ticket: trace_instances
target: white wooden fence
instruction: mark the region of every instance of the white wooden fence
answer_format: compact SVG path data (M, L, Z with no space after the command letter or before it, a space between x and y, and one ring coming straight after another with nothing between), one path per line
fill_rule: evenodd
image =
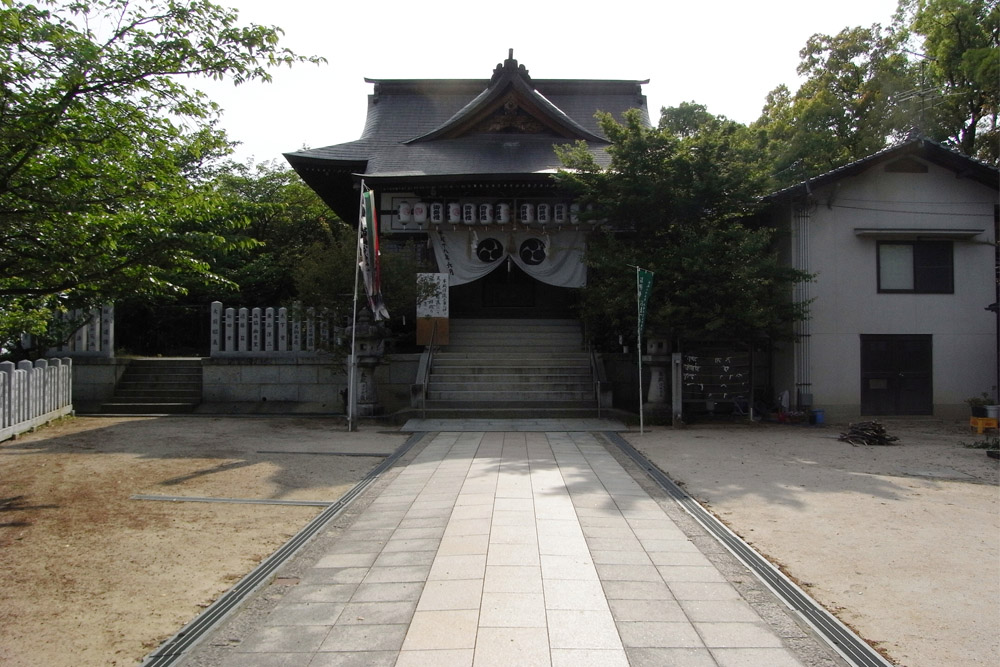
M221 302L216 301L211 304L211 340L210 353L212 357L273 356L311 355L329 348L333 332L329 317L316 313L314 309L284 308L224 308Z
M0 362L0 442L52 420L70 413L72 409L72 363L70 358L55 358L35 361L7 362Z

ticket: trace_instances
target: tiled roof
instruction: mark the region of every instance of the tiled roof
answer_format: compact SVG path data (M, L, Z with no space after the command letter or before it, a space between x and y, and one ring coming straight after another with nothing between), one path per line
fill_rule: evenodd
M375 87L368 101L368 113L364 133L357 141L285 154L290 164L336 211L357 196L341 191L354 185L350 172L369 178L480 175L528 175L554 171L561 166L552 147L582 139L588 142L599 164L607 164L606 140L594 115L601 110L619 119L627 109L638 108L648 123L648 111L641 87L645 80L532 80L512 57L498 67L492 80L457 79L367 80ZM512 98L521 105L515 112L541 121L530 133L513 127L500 132L485 131L479 124L489 113L503 113L503 102Z
M906 155L916 155L934 163L950 169L960 176L973 179L985 185L1000 189L1000 170L950 149L939 143L923 137L917 137L883 150L769 195L764 199L773 200L793 198L805 195L813 190L843 178L857 175L877 164Z

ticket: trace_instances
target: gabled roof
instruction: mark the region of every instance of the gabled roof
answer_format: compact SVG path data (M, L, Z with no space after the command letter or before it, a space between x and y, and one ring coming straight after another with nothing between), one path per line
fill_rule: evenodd
M555 136L570 140L581 140L608 143L604 137L595 135L584 128L542 95L534 88L526 68L515 61L512 48L509 58L497 66L488 87L454 115L432 131L410 140L407 144L428 141L439 138L456 138L477 132L540 133L547 131Z
M792 199L808 195L813 191L847 177L855 176L879 164L895 160L907 156L916 156L954 172L958 177L971 179L994 189L1000 189L1000 170L950 149L937 142L920 136L879 152L784 189L768 195L765 200L775 200Z
M550 174L562 167L552 146L584 140L600 165L607 165L610 160L606 152L608 142L595 117L597 111L607 112L620 119L626 110L637 107L648 122L648 112L641 86L648 81L624 80L532 79L512 56L497 66L491 79L365 79L373 85L364 131L358 141L284 154L287 160L309 185L346 221L356 216L358 201L355 186L360 177L371 183L443 179L452 182L550 182Z

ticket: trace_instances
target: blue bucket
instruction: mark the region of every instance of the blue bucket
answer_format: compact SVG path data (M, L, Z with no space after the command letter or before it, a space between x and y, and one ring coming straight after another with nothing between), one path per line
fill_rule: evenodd
M825 418L825 414L823 409L816 409L811 411L810 416L810 423L817 425L821 425L824 424Z

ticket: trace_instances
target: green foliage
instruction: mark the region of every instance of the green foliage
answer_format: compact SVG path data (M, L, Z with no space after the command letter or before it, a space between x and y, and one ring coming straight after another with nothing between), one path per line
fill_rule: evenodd
M0 348L12 349L22 332L43 335L52 312L104 303L126 295L151 296L184 292L192 283L229 284L211 268L212 259L227 251L249 247L250 242L237 234L247 220L210 186L209 163L231 151L225 135L213 126L218 108L197 91L184 86L184 76L205 76L240 83L271 79L267 67L310 60L278 47L278 28L238 25L236 13L203 0L178 1L164 0L50 0L37 5L11 1L0 4L0 79L4 92L0 107Z
M640 266L655 273L647 323L650 329L682 338L748 339L764 335L787 337L792 322L805 315L805 305L790 302L791 286L809 276L783 266L773 250L774 230L749 224L766 182L758 166L752 134L742 125L710 114L700 105L688 104L680 109L665 109L660 128L647 128L637 113L627 113L621 125L605 114L600 117L602 128L612 143L608 150L613 162L607 170L599 169L584 144L557 149L567 169L558 179L585 202L595 205L594 217L609 219L608 232L592 235L587 249L588 282L581 299L581 315L592 335L606 347L616 344L619 334L631 339L636 329L635 270L629 267Z
M834 35L814 34L800 52L799 73L806 79L794 95L783 85L770 92L760 119L751 126L758 136L758 144L770 163L776 189L868 156L916 132L991 164L1000 164L1000 132L996 123L1000 96L1000 7L995 0L901 0L891 26L849 27Z
M982 439L969 442L959 442L963 447L968 448L994 450L1000 449L1000 437L996 436L987 436Z
M1000 164L1000 133L997 126L997 116L1000 105L1000 5L994 0L900 0L897 22L909 26L912 34L918 38L923 56L920 62L922 85L926 90L918 100L928 128L937 134L936 138L952 143L962 152L994 164Z
M971 407L982 407L994 404L992 397L986 392L982 392L979 396L975 396L965 399L965 402Z
M339 325L349 323L353 312L357 261L357 241L355 229L339 233L330 244L316 243L304 253L294 272L294 279L299 298L303 306L336 313ZM417 274L431 270L419 260L416 246L410 243L394 248L384 246L380 255L382 291L390 316L388 325L392 333L405 344L415 327L417 302L427 297L427 287L418 283ZM358 308L367 308L363 284L358 281Z
M240 288L227 294L213 293L213 297L235 305L266 306L287 303L296 297L294 274L302 257L314 244L327 245L336 237L349 233L347 227L290 168L274 161L259 164L238 164L230 162L220 169L213 185L230 207L249 222L241 234L254 241L254 245L224 254L217 261L217 271Z
M769 95L762 117L752 127L760 133L776 174L781 174L774 185L779 186L834 169L838 166L870 155L885 147L887 138L903 136L910 130L909 119L895 101L896 96L915 87L913 74L897 33L885 31L877 24L869 28L848 28L833 36L817 34L812 36L800 53L801 61L797 72L806 79L794 96L782 85Z

